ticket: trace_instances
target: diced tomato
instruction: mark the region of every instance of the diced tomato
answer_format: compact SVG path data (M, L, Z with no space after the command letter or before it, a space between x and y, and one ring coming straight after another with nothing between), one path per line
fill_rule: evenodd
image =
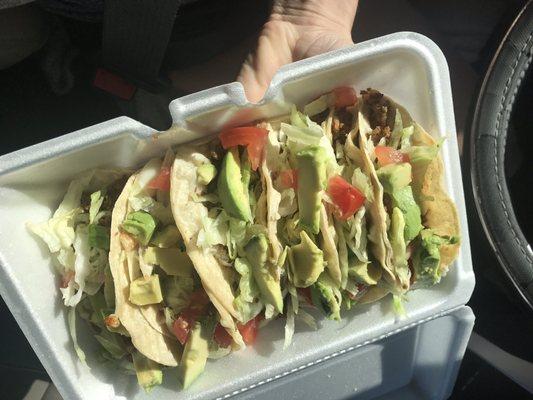
M190 330L195 321L203 315L207 306L210 302L209 298L203 289L199 289L191 294L190 299L189 306L180 313L178 317L174 322L173 327L173 332L182 345L186 342Z
M355 105L357 102L357 94L354 88L350 87L339 87L332 90L333 96L334 107L341 108Z
M120 325L121 324L119 319L117 315L115 314L111 314L104 318L104 322L107 327L114 328L118 328Z
M285 188L290 188L297 189L298 180L297 179L297 171L294 169L289 169L281 171L280 175L281 185Z
M364 284L360 283L356 285L357 288L359 292L360 292L366 288L367 286Z
M71 280L72 281L74 279L75 275L75 271L71 270L68 270L62 275L60 287L63 288L67 288Z
M164 191L170 191L170 167L166 166L162 166L159 174L148 183L147 187L151 189L156 189Z
M235 127L221 132L219 136L220 138L221 144L224 149L228 149L237 146L245 146L247 149L249 159L253 170L257 170L263 156L263 152L268 132L267 129L256 127Z
M379 163L382 166L389 164L396 163L409 162L409 157L405 154L400 151L388 146L375 146L375 153Z
M328 192L333 202L338 208L340 214L339 217L344 220L346 220L358 211L365 201L365 196L356 188L350 184L339 175L330 178L328 185Z
M195 321L191 316L187 316L182 313L174 322L172 328L174 334L180 343L183 345L186 343L190 330Z
M233 341L232 337L229 334L224 327L220 324L218 324L215 329L214 335L214 339L220 347L227 347L231 345Z
M311 293L311 288L309 287L305 287L307 288L299 288L297 289L298 293L302 295L304 297L308 304L313 305Z
M258 327L259 323L263 316L259 315L253 319L249 321L245 324L238 324L238 329L241 334L245 344L250 345L254 343L256 339L257 335Z

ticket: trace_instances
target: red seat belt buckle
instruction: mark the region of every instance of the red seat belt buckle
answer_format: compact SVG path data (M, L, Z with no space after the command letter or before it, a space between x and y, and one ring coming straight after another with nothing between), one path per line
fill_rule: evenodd
M119 76L103 68L98 68L93 82L94 86L118 97L125 100L130 100L135 93L137 87Z

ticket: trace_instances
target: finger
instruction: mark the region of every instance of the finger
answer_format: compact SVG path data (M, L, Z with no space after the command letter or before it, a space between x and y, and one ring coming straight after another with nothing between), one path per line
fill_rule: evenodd
M242 83L248 100L252 102L257 102L262 99L274 75L280 67L293 61L293 51L297 38L297 33L291 25L281 21L270 21L265 26L259 37L256 49L253 53L251 53L243 65L237 80Z

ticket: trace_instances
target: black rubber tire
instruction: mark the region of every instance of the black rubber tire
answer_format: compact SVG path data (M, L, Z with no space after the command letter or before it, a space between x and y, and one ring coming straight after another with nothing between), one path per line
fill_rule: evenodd
M530 0L521 11L504 38L487 72L478 99L472 125L470 156L471 174L475 203L486 234L497 257L505 272L524 300L533 310L533 253L531 247L520 228L514 212L506 181L504 160L509 124L518 91L530 66L533 55L533 2Z

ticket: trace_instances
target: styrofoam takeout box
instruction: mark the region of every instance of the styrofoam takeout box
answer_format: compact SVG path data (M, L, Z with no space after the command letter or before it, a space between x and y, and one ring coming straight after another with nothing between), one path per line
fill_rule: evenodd
M316 365L326 365L337 357L362 344L369 344L454 311L466 303L470 297L474 284L448 70L444 56L435 44L423 36L412 33L397 33L283 67L274 78L264 100L258 105L248 104L241 85L234 82L175 100L170 105L174 125L169 131L155 135L152 129L126 117L118 118L0 157L0 292L35 351L61 393L67 399L103 399L123 398L192 399L225 398L255 390L264 390L266 384ZM81 345L89 356L90 371L83 367L76 358L67 329L66 318L47 250L25 227L26 222L46 220L57 207L71 178L80 171L101 166L139 166L151 156L162 154L167 146L181 143L217 131L223 126L243 124L260 118L268 118L287 113L290 102L302 105L324 92L343 85L353 85L358 88L374 87L389 95L409 110L414 118L436 137L446 137L441 153L444 161L446 189L457 205L461 227L461 249L458 259L438 286L409 293L406 305L407 317L397 322L388 300L346 312L341 322L321 320L318 332L299 326L290 347L283 351L283 320L276 320L261 331L259 340L253 347L220 360L210 361L203 376L187 391L180 391L173 370L167 372L162 386L147 394L137 388L136 380L106 368L91 359L92 349L97 345L80 323L79 330ZM372 359L372 368L358 367L363 375L365 370L387 372L386 359Z

